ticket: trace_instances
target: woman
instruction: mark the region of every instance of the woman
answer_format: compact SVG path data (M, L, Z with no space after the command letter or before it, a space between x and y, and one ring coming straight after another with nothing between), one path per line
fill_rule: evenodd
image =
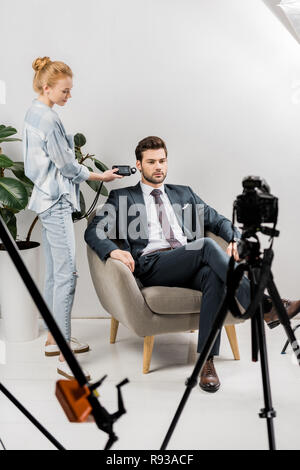
M33 102L26 114L23 131L23 149L25 174L35 183L28 208L36 212L42 224L42 234L46 265L44 296L45 300L57 323L74 353L81 353L89 350L89 346L71 337L71 311L74 298L77 276L75 257L75 241L72 217L72 212L80 210L79 199L79 184L87 180L108 182L123 177L115 174L118 169L108 170L101 174L91 172L84 166L79 164L75 158L73 137L66 134L64 127L58 115L53 109L53 105L64 106L71 97L72 81L73 74L70 68L62 62L56 61L52 62L49 57L35 59L32 65L35 72L33 83L33 87L38 96ZM49 331L45 347L45 356L59 356L57 369L58 373L72 380L73 375ZM87 379L91 379L88 372L85 372Z

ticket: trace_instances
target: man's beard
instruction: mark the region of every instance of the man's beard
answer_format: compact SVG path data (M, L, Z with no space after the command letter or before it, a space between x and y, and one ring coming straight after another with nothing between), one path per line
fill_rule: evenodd
M158 184L162 183L165 179L167 175L162 173L159 177L156 177L156 178L146 174L145 173L143 170L141 171L142 175L147 182L154 184Z

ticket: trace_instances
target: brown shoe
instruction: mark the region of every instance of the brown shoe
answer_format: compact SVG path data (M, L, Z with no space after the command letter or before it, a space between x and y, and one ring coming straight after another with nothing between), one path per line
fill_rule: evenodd
M291 319L295 316L300 312L300 300L295 301L291 301L286 299L281 299L284 306L288 315L289 319ZM272 329L279 325L280 323L277 311L274 305L269 312L264 314L264 319L268 326L268 327Z
M213 393L218 391L220 387L220 382L214 366L213 357L210 357L204 365L200 375L200 381L199 385L201 389L207 392Z

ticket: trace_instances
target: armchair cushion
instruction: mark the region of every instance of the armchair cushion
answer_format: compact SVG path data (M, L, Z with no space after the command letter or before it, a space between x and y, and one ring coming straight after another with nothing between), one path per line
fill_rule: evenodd
M187 288L158 286L154 286L152 287L142 288L141 291L149 308L154 312L160 314L184 314L199 313L200 309L202 293L198 291Z

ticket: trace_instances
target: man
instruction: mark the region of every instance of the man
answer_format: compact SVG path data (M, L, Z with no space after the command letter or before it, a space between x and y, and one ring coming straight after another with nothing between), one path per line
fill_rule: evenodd
M200 353L210 332L217 312L223 297L229 260L232 252L236 261L239 260L236 241L240 236L238 230L232 227L231 222L208 205L187 186L164 184L168 166L166 145L161 138L151 136L140 141L136 149L136 165L141 174L141 180L137 185L111 191L105 204L86 230L84 239L103 261L110 257L124 263L145 287L157 285L164 286L185 287L200 290L202 294L198 340L198 352ZM202 370L199 384L202 389L208 392L216 392L221 385L214 366L213 357L219 354L220 336L215 341L211 354ZM248 279L244 276L237 292L237 300L246 309L250 302L250 288ZM273 325L279 320L269 299L264 298L265 320ZM210 238L203 237L206 229L226 240L229 244L226 253ZM300 311L300 301L294 302L286 301L287 312L290 318ZM120 250L111 239L123 240L123 246Z

